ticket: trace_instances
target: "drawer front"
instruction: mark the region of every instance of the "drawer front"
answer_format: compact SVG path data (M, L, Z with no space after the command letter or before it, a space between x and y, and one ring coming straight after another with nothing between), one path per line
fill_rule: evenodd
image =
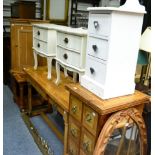
M108 50L108 40L102 39L98 39L93 37L89 37L88 44L88 50L87 48L88 53L87 51L88 54L101 59L103 60L107 60Z
M69 139L68 148L68 155L79 155L79 145L75 144L71 139Z
M75 143L76 141L76 144L79 144L80 140L80 127L76 122L78 121L73 120L70 116L69 119L69 137L71 137L71 140L72 138Z
M35 27L33 27L33 37L43 41L48 41L48 30Z
M58 45L60 45L66 48L68 48L72 50L75 50L80 53L82 44L82 38L84 38L79 36L73 35L71 35L63 33L58 32L57 36L58 35L57 41Z
M98 115L94 110L89 107L85 105L84 104L83 115L83 119L82 123L84 127L88 129L93 135L96 135L97 126L98 120Z
M110 14L90 14L89 18L89 22L88 26L89 24L88 30L89 34L93 34L101 36L105 36L105 37L109 36L110 32Z
M82 110L82 102L75 97L71 95L70 96L70 113L74 118L80 122L81 122Z
M79 68L80 66L80 54L73 51L70 51L66 49L62 48L58 46L57 49L57 58L64 62L65 63L71 66Z
M95 137L90 134L89 132L84 129L82 130L81 141L81 145L80 143L81 148L84 153L84 154L88 155L92 155L94 150L95 144Z
M42 53L48 54L46 53L48 53L48 49L47 44L46 42L40 41L36 39L33 39L33 47L38 51Z
M104 85L105 81L106 73L106 64L104 63L100 60L96 58L94 58L91 56L87 55L86 70L86 74L92 79L103 85Z

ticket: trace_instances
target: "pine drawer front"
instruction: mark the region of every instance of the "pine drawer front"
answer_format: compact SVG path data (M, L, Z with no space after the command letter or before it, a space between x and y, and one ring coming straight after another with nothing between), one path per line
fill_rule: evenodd
M87 55L86 68L86 73L90 79L94 80L99 83L104 84L105 82L106 69L106 65L105 62L104 64L102 60L93 58L92 56Z
M39 28L34 26L33 29L33 38L34 38L44 41L48 41L48 30L47 29Z
M69 138L70 136L72 140L73 138L73 141L77 144L79 144L80 140L80 125L79 127L77 123L76 122L78 121L73 120L70 116L69 118Z
M89 18L88 29L89 35L93 34L97 36L104 37L108 37L110 34L110 22L111 18L110 14L90 14Z
M81 49L81 48L83 37L78 36L74 35L66 34L67 33L58 32L57 44L64 47L69 49L71 50L75 50L75 51L80 53Z
M44 42L37 39L33 39L33 48L38 51L38 52L47 54L49 52L48 48L49 50L47 43L48 42Z
M93 135L96 135L97 126L98 120L98 114L93 110L89 107L85 105L84 104L83 113L83 119L82 123L84 127L88 129Z
M68 149L68 155L79 155L79 146L70 139L69 138Z
M70 113L74 118L80 122L81 122L82 112L82 102L73 96L71 94L70 99Z
M88 40L88 46L87 53L90 55L103 60L107 60L108 52L107 53L108 49L108 40L106 39L100 39L93 37L89 37Z
M81 141L81 148L83 152L87 155L92 155L93 153L93 152L95 145L95 137L93 136L87 131L83 128L82 130Z

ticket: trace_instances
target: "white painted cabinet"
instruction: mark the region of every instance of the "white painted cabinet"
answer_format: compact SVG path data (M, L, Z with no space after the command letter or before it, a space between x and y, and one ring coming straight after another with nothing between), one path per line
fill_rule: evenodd
M57 29L57 41L56 60L56 65L57 77L56 84L59 84L60 82L60 64L65 70L65 74L67 77L67 70L68 70L73 72L73 80L76 81L77 75L78 73L79 75L79 80L82 74L83 75L85 71L86 52L87 36L87 30L85 30L81 28L75 28L67 27L64 29Z
M87 49L86 64L86 70L85 75L81 77L81 85L83 86L95 94L103 99L106 99L134 93L135 88L135 84L134 79L137 61L139 47L139 43L141 35L141 31L143 19L143 15L145 11L144 7L140 5L138 1L134 0L129 0L122 6L117 8L111 7L96 7L88 8L89 12L88 35Z

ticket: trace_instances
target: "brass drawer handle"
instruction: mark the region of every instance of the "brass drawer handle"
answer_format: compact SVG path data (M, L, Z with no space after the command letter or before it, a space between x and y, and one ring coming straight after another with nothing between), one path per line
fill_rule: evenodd
M89 147L90 145L88 140L87 142L83 142L83 147L84 151L89 152L91 151L89 151Z
M92 116L89 112L86 116L86 121L90 123L92 120Z
M75 128L71 128L71 133L73 137L77 137L77 130Z
M72 107L71 111L74 113L78 112L77 111L77 106L76 105Z

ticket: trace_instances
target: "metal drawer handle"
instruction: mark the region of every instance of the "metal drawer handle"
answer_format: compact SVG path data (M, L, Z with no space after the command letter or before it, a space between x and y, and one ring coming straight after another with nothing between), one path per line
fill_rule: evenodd
M65 38L64 41L66 44L69 42L68 38Z
M94 26L96 30L99 26L99 25L98 21L94 21Z
M37 47L40 48L40 44L38 42Z
M66 53L63 55L64 59L67 59L68 57L68 55Z
M89 144L90 146L89 141L86 142L83 142L83 149L87 152L89 152Z
M77 106L73 106L71 110L74 114L75 113L77 112Z
M71 128L71 134L75 137L77 137L76 134L77 136L77 132L75 128Z
M92 45L93 50L96 52L97 50L97 45Z
M40 31L37 32L38 36L40 35Z
M92 120L92 116L89 112L86 116L86 121L90 123Z
M90 67L90 70L91 74L94 74L95 72L94 68Z

